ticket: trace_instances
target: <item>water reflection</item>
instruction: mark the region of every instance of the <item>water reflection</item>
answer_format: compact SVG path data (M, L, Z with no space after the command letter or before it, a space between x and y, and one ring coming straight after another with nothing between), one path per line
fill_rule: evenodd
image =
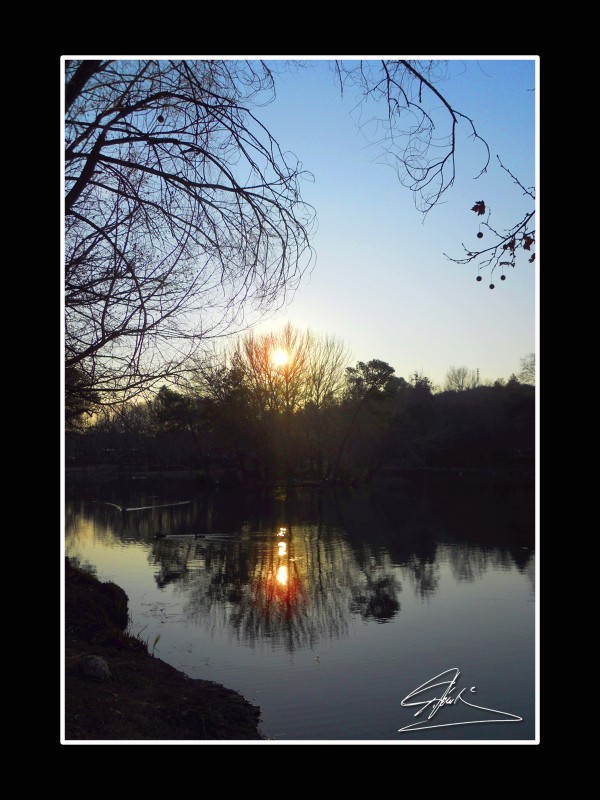
M389 622L400 610L400 604L397 599L397 595L401 589L401 584L392 574L378 578L367 576L362 586L354 590L351 611L360 613L363 619L371 618L380 623Z
M227 627L241 641L251 646L265 642L291 651L312 645L323 637L334 638L347 635L352 597L362 583L360 570L350 548L339 535L325 536L314 525L298 525L274 532L255 531L233 539L192 540L185 546L166 540L152 547L151 557L159 567L160 580L177 575L177 587L183 598L185 618L213 631Z
M271 497L200 495L183 486L167 495L163 488L128 497L116 486L101 499L70 501L66 505L67 546L73 552L83 548L86 535L107 542L136 542L145 548L157 588L172 591L181 599L185 620L216 634L228 634L247 646L268 645L291 652L314 645L320 640L347 637L353 620L388 624L402 614L403 597L415 597L428 604L438 591L445 569L458 584L480 581L487 570L518 569L532 576L533 525L526 522L527 500L518 497L514 503L488 497L482 502L482 492L437 492L433 503L431 490L389 494L309 494L290 499ZM122 513L107 503L113 502L142 510ZM166 507L167 497L172 502L190 499L190 504Z
M508 552L495 549L489 550L467 544L459 547L445 548L443 556L450 564L452 574L457 582L472 582L482 578L485 572L491 567L497 569L509 569L513 564L513 560Z

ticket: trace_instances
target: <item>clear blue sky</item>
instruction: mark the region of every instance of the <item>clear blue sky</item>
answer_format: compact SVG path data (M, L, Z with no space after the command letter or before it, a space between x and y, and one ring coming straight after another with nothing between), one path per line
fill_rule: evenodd
M528 209L521 192L497 166L496 153L526 187L535 183L536 151L535 118L536 91L535 60L525 59L453 59L443 91L454 106L474 119L479 133L488 141L493 159L488 174L474 181L481 165L482 150L468 141L460 142L457 179L442 205L433 209L425 220L415 207L410 191L401 186L392 168L378 162L379 153L360 130L353 110L357 100L350 91L342 100L328 61L320 60L277 78L277 99L257 114L285 150L291 150L314 176L314 183L305 183L302 197L316 208L319 228L313 241L317 262L286 309L257 326L259 332L273 330L289 321L296 326L339 336L353 352L352 363L376 358L389 362L402 377L419 370L440 385L450 364L479 368L482 379L504 377L519 370L520 357L536 350L536 265L521 258L503 283L496 274L492 291L486 273L478 284L475 265L461 266L448 261L443 254L462 255L461 243L476 248L478 220L470 207L481 198L491 207L496 224L515 222Z

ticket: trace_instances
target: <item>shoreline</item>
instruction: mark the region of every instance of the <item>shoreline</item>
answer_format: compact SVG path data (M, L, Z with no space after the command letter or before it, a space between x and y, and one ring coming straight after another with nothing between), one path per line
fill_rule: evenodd
M111 581L103 583L90 573L72 567L67 557L65 566L64 677L64 735L63 744L91 742L165 742L192 741L203 744L223 741L244 743L266 741L259 731L260 710L237 692L214 682L191 678L150 653L144 643L126 632L128 621L126 592Z

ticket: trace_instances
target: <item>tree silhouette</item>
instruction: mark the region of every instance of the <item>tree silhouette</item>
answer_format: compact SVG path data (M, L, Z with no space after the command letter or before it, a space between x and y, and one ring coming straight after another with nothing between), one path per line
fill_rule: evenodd
M373 359L367 363L362 362L358 362L356 367L348 367L346 371L348 395L352 398L361 401L368 396L373 396L381 394L388 386L395 371L388 363L377 359Z
M327 474L327 478L338 478L342 461L352 438L360 432L360 427L356 424L367 415L367 409L371 408L370 421L375 421L375 428L371 427L367 435L371 445L380 439L382 432L388 421L388 414L384 412L382 420L380 407L382 401L390 397L397 386L394 377L395 370L388 363L378 359L374 359L368 362L357 362L356 367L347 367L346 372L346 384L345 415L343 430L335 455ZM368 464L368 460L363 463L363 467Z
M66 368L77 367L87 379L67 384L67 392L91 385L102 401L129 396L167 376L177 373L202 340L226 333L247 309L266 310L283 301L308 266L312 256L309 239L314 213L300 198L301 169L254 116L251 106L274 97L273 75L263 62L144 60L73 60L65 64L65 260Z
M526 256L529 263L535 262L535 253L532 249L536 239L536 226L535 191L534 187L525 187L501 161L498 155L499 165L530 200L530 207L524 215L504 229L498 229L492 222L492 213L484 201L477 201L471 210L479 216L487 215L484 221L480 223L477 235L478 240L491 239L491 243L481 248L467 248L463 242L464 257L445 256L458 264L477 264L477 281L482 282L481 271L488 271L491 281L496 269L500 269L500 281L506 280L508 271L516 267L519 254ZM489 288L494 290L495 284L490 282Z
M261 123L253 108L274 98L274 68L262 61L83 59L65 61L65 363L71 377L65 381L68 412L73 418L95 404L121 400L183 373L190 358L208 338L223 336L242 325L243 315L263 313L285 302L311 263L314 214L299 195L304 172ZM370 128L383 160L394 168L401 183L413 193L417 208L425 214L444 199L455 182L463 130L481 151L476 178L490 167L490 147L479 133L474 120L454 106L443 89L448 65L442 60L335 61L334 66L341 92L359 89L364 131ZM497 228L487 202L476 200L472 209L480 219L478 237L487 244L452 260L460 264L475 263L479 272L500 270L502 280L521 254L535 260L535 189L524 185L497 157L500 167L531 202L532 209L505 229Z
M465 366L450 366L447 371L445 379L444 390L449 391L465 391L476 387L479 381L478 372L475 370L471 370Z
M335 413L345 385L344 374L348 353L344 343L332 336L319 336L308 330L302 331L288 324L279 331L262 334L248 333L239 337L226 352L215 352L195 360L190 383L190 394L209 401L213 423L235 453L239 472L246 477L248 464L252 464L257 477L267 483L273 475L290 481L297 475L301 457L314 462L314 472L311 477L322 479L333 448ZM284 361L274 357L284 354Z
M479 171L473 176L476 180L490 169L491 153L489 144L479 133L474 120L455 107L442 87L448 76L447 61L440 59L429 60L379 60L352 62L337 61L335 67L340 89L357 88L361 94L361 126L379 148L380 159L395 170L402 185L413 191L416 207L425 214L442 201L455 182L461 132L480 148ZM467 248L463 243L464 257L445 256L458 264L477 264L477 280L482 281L481 271L487 271L491 279L498 268L504 281L509 268L515 268L520 250L531 264L536 260L532 248L535 243L535 189L524 185L496 155L499 166L529 200L531 206L522 217L514 220L504 229L497 228L485 201L476 201L471 209L479 216L487 214L477 233L478 241L487 240L483 248ZM383 108L386 113L379 115L372 109Z

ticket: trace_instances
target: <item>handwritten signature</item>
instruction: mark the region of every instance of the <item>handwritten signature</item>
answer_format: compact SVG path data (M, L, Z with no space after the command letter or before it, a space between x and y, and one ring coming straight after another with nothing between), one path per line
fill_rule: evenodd
M522 722L522 717L506 712L480 706L468 702L463 695L467 690L467 686L463 688L455 695L457 681L460 674L459 668L451 668L435 676L418 687L407 695L401 702L402 707L420 707L413 717L417 717L431 707L430 713L426 719L400 728L398 732L405 732L411 730L420 730L444 727L499 722ZM427 724L444 706L454 706L461 703L477 710L500 716L490 718L459 722L452 722L437 724ZM441 697L437 697L409 702L413 698L439 687L446 687ZM469 690L472 694L477 691L475 686L471 686Z

